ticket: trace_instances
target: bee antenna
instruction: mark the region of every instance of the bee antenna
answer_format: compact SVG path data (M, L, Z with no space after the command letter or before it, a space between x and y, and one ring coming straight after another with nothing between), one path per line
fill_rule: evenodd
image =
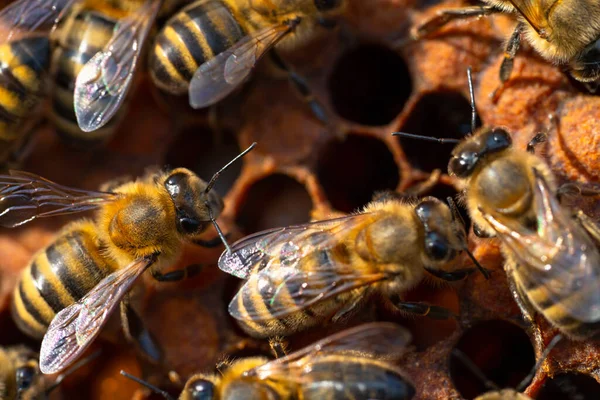
M549 343L541 354L540 359L536 363L529 373L521 382L516 388L517 392L522 392L533 378L552 350L557 345L559 341L563 339L563 334L557 334Z
M450 143L451 144L456 144L460 142L460 140L455 138L440 138L421 135L414 134L403 132L392 132L392 136L406 137L407 138L423 140L441 143L444 144Z
M468 84L469 90L471 110L471 133L475 132L476 128L477 111L475 101L473 85L472 74L472 68L470 65L467 69Z
M485 376L485 375L478 366L473 363L461 350L456 348L452 350L452 355L460 360L463 365L467 367L484 385L487 388L491 390L501 390L495 383Z
M486 279L490 279L490 272L481 265L474 256L468 248L465 239L465 242L461 250L465 251L466 253L473 262L477 268ZM457 207L454 201L451 197L447 197L447 201L455 219L459 219L463 227L466 225L464 220Z
M101 354L101 350L98 350L86 357L80 360L76 363L70 368L63 373L58 376L55 380L49 387L45 389L45 393L47 396L63 382L66 377L67 377L85 365L89 363L95 359Z
M163 396L165 399L170 400L175 400L170 394L147 382L126 372L122 369L119 373L123 376L132 380L145 387L158 394Z
M229 162L213 175L206 188L204 192L207 193L210 191L220 176L221 172L222 173L229 167L234 163L253 149L257 144L258 143L254 142L249 147L234 158Z
M225 247L228 254L232 253L231 252L231 248L225 236L219 226L213 214L212 209L207 201L205 204L208 210L209 216L209 218L215 228L216 231L219 237L223 243Z

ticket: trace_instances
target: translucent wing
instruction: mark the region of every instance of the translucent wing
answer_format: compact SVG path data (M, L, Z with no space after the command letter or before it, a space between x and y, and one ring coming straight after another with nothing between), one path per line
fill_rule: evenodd
M77 302L59 312L52 321L43 339L40 354L40 370L45 374L53 374L61 371L74 362L85 350L97 336L111 314L136 280L146 269L154 263L156 257L152 256L136 260L124 268L112 273L101 281L85 296Z
M248 375L255 375L262 379L276 379L280 377L287 380L302 381L306 374L311 374L310 364L315 362L321 356L333 354L340 354L382 360L394 360L400 357L411 339L411 335L408 330L396 324L383 322L362 324L330 336L288 355L288 356L271 361L252 370L247 372Z
M124 100L131 84L137 62L142 50L145 39L161 4L161 0L147 0L141 8L119 22L111 39L102 51L98 52L87 62L78 75L75 86L74 99L75 112L80 130L87 132L93 131L105 125L115 114Z
M229 49L219 54L202 64L195 73L190 83L189 93L190 105L194 108L200 108L207 107L223 99L247 78L257 61L270 49L289 32L294 28L289 24L282 24L262 29L253 34L244 37Z
M8 32L2 32L3 37L2 42L7 42L13 40L22 35L36 31L43 34L49 33L56 25L65 14L71 6L82 0L18 0L3 8L0 12L0 26Z
M537 287L546 294L548 298L565 309L572 317L583 322L596 322L600 320L600 251L582 227L576 223L558 202L542 177L536 173L534 193L538 224L537 233L522 226L508 226L490 215L483 215L497 232L499 237L510 250L517 262L516 272L527 287Z
M107 202L114 200L118 196L114 193L90 191L63 186L31 173L10 170L10 175L0 175L0 226L9 227L16 227L40 217L46 217L74 213L94 209Z
M224 252L218 262L219 268L223 271L242 279L247 279L256 268L261 269L273 263L277 264L295 262L320 250L326 250L337 246L345 234L362 225L369 223L375 219L375 214L363 213L327 220L317 221L304 224L266 230L248 236L238 241L231 246L231 253Z
M529 24L542 38L546 36L544 29L548 24L545 14L545 6L543 5L541 0L509 0L510 2Z

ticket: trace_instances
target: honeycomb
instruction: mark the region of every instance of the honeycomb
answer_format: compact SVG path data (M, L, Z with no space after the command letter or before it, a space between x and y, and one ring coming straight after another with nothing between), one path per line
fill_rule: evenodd
M586 93L557 68L541 59L526 46L517 56L513 75L495 104L488 96L497 86L503 44L514 24L506 15L452 23L427 40L414 43L404 40L411 25L445 7L461 5L455 1L381 0L350 0L340 32L327 32L305 47L284 55L308 81L333 118L335 129L329 129L315 119L284 77L274 76L263 66L241 92L218 105L214 114L172 106L155 94L148 76L142 77L124 122L106 148L93 151L75 151L62 143L48 123L39 129L23 169L69 186L92 189L117 176L140 176L148 165L186 166L206 178L255 140L259 146L225 174L215 189L225 195L226 207L219 221L232 240L262 229L331 217L352 211L366 204L375 192L388 189L408 192L426 182L437 168L445 171L452 146L391 137L390 133L397 130L430 136L461 138L469 132L470 111L465 66L472 66L479 117L483 124L506 126L513 134L515 146L523 147L537 131L548 132L549 140L540 150L560 181L575 180L591 184L600 182L600 139L594 123L600 119L600 98ZM477 259L493 272L489 282L477 273L456 284L443 286L427 281L408 294L408 298L448 307L460 316L458 322L406 317L373 302L352 318L348 325L375 320L394 321L409 328L414 338L400 364L417 389L416 399L469 399L486 390L482 382L449 354L458 347L499 387L514 387L527 375L555 331L539 315L532 327L525 323L508 290L497 243L470 235L471 246ZM266 344L246 337L227 314L227 305L240 283L215 267L220 251L187 246L175 269L196 262L205 266L201 274L184 282L156 284L146 280L136 300L144 320L165 351L165 368L156 368L140 360L115 328L94 345L103 350L99 359L77 371L53 394L53 398L142 399L153 396L119 374L120 368L138 376L145 375L177 394L176 385L168 386L163 378L168 370L174 370L184 379L197 371L211 371L224 356L235 357L268 353ZM600 399L600 348L596 339L580 343L563 341L552 353L524 392L537 399ZM26 343L35 348L37 344L19 333L9 316L10 295L20 273L35 252L49 243L58 229L73 218L59 217L0 232L0 345ZM348 326L325 326L288 338L293 350ZM443 198L455 195L454 180L443 172L427 194ZM576 198L573 203L595 219L600 219L600 202Z

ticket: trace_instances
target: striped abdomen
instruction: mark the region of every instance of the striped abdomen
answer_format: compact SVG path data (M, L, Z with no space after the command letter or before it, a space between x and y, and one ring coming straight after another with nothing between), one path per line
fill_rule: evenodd
M60 311L80 299L106 276L111 273L113 269L106 259L102 257L98 242L93 233L95 228L92 222L79 223L67 230L45 249L36 254L30 264L23 272L20 280L14 292L13 303L13 317L17 325L24 332L33 337L41 338L55 315Z
M244 30L239 24L227 5L220 0L206 1L201 0L194 3L182 10L169 20L157 36L149 58L150 73L156 86L165 91L174 94L182 94L186 93L191 79L199 66L230 47L245 36Z
M97 52L101 51L111 38L117 21L95 11L87 10L80 10L71 15L61 27L57 49L53 52L52 67L54 85L52 99L52 118L56 129L59 135L72 144L87 145L99 145L113 134L125 110L126 106L121 106L117 114L104 126L94 132L84 132L79 129L74 109L74 89L77 76L79 72L83 67Z
M304 281L300 279L288 280L285 270L287 260L280 260L279 264L283 266L276 270L270 270L268 276L269 282L268 286L260 278L256 269L228 307L230 312L233 316L239 315L238 323L248 334L255 337L286 336L319 324L328 322L339 312L347 307L352 307L366 295L370 288L366 286L343 292L335 296L281 317L272 316L274 308L285 309L287 305L294 305L298 302L290 294L308 290L320 293L333 286L342 282L342 278L331 271L323 272L322 266L341 265L350 265L348 251L344 245L340 245L327 251L316 251L311 254L300 259L300 264L294 268L312 274L321 275L319 279L312 279L308 288L302 288ZM274 272L283 272L279 277ZM356 265L357 272L362 266Z
M317 358L310 363L310 372L306 377L306 382L300 386L298 397L307 400L341 400L380 399L409 400L414 396L415 392L414 386L394 368L386 363L372 359L348 356L330 355ZM316 381L310 382L311 377L319 377ZM343 386L343 391L335 389Z
M0 45L0 161L6 161L10 154L24 139L32 128L35 120L34 114L42 104L47 84L45 77L49 68L50 43L47 38L39 37L30 37Z

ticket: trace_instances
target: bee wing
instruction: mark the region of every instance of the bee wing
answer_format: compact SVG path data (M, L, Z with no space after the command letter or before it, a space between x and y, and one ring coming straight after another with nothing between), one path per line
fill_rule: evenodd
M219 257L218 265L221 270L242 279L247 279L256 268L262 269L274 263L281 264L280 256L285 261L294 259L299 260L317 251L330 249L338 245L345 234L362 225L371 222L374 217L373 213L360 213L333 219L310 222L305 224L270 229L252 234L241 239L231 246L231 253L225 252Z
M3 30L7 30L3 40L5 42L11 41L16 37L33 32L38 32L44 34L51 32L70 7L81 0L18 0L3 8L0 12L0 25Z
M351 355L364 358L392 360L397 359L402 355L411 338L410 331L396 324L384 322L376 322L361 325L351 328L330 336L286 356L269 362L253 369L247 374L255 374L262 379L280 379L302 382L307 374L311 375L311 383L316 379L310 366L322 356L332 354Z
M88 294L72 305L59 312L52 321L43 339L40 352L40 370L45 374L51 374L59 372L75 361L94 340L114 310L139 276L156 261L156 257L151 256L139 259L109 275L99 282Z
M160 7L161 0L146 0L141 9L119 21L111 39L106 45L103 50L97 53L86 63L77 76L74 94L74 106L79 128L85 132L91 132L105 125L115 114L123 102L129 89L138 59L141 53L145 39Z
M40 217L47 217L80 212L94 209L107 202L114 200L118 195L107 192L90 191L63 186L31 173L10 170L8 175L0 175L0 226L9 227L15 227L26 223Z
M523 17L536 32L541 35L543 34L543 27L547 25L547 19L544 14L545 6L543 5L541 0L509 0L512 5L514 6L518 13L522 15Z
M486 218L498 233L499 237L511 250L517 261L516 272L527 287L536 287L547 294L548 298L565 309L569 315L583 322L597 322L600 318L600 268L600 251L587 234L568 214L557 201L544 179L534 170L535 175L534 196L536 204L538 227L536 232L523 227L509 227L488 214Z
M223 99L247 78L257 61L293 28L287 24L281 24L265 28L243 38L228 49L202 64L196 71L190 83L189 93L190 105L194 108L202 108L207 107Z

